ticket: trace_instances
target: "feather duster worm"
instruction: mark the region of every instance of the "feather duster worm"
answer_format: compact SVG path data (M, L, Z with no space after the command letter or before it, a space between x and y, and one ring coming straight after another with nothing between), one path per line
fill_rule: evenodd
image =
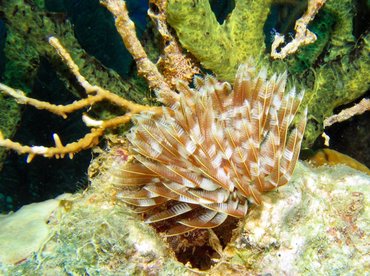
M153 223L170 220L174 222L165 233L169 236L181 234L197 229L213 228L222 224L228 216L243 218L248 211L248 201L261 205L261 193L272 190L287 183L293 172L299 153L306 122L306 118L302 119L292 131L288 130L302 99L303 94L297 95L294 88L288 93L284 94L288 74L274 75L268 80L266 70L262 70L257 74L255 69L242 64L238 70L233 88L226 82L221 83L211 76L207 76L203 79L198 77L194 79L195 90L180 82L177 85L180 100L172 107L163 107L163 115L143 113L135 118L135 125L127 136L133 158L122 167L114 176L116 183L130 188L119 194L120 198L126 202L137 207L137 211L146 213L146 222Z

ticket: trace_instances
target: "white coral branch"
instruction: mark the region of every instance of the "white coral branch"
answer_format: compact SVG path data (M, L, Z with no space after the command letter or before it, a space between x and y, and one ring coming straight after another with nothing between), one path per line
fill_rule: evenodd
M338 114L333 115L329 117L324 120L324 128L325 128L339 122L342 122L349 119L354 116L362 114L365 112L370 110L370 99L363 98L358 104L357 104L352 107L343 110Z
M321 7L325 4L326 0L311 0L308 2L308 6L307 10L301 18L296 21L295 28L296 33L294 39L283 47L280 51L276 50L285 42L284 36L279 33L275 34L274 40L271 47L271 57L275 59L283 59L287 56L294 53L301 47L315 42L317 38L315 34L308 29L307 26L314 18L317 13Z

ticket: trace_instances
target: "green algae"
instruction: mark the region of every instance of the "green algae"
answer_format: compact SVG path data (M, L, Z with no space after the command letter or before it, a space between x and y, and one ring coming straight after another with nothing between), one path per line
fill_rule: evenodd
M175 30L182 46L192 53L200 62L203 67L211 71L223 80L232 81L239 63L252 60L260 66L271 67L276 71L288 70L290 77L296 86L306 91L304 102L302 109L307 105L309 118L305 136L304 147L310 147L323 130L323 120L333 114L333 110L337 107L349 103L362 96L370 87L369 75L370 51L368 44L368 34L357 39L353 36L354 26L355 8L351 0L333 1L329 0L308 27L319 37L315 43L302 47L294 54L281 61L272 61L266 48L264 29L273 1L235 1L235 7L223 24L219 24L207 0L192 1L168 0L168 21Z
M210 69L219 78L230 81L234 79L235 73L239 64L243 62L249 57L253 56L257 59L261 56L265 48L264 43L263 26L268 14L271 1L235 1L235 8L228 18L223 24L219 24L212 10L208 0L193 1L191 0L175 0L173 1L168 1L167 11L169 24L176 30L180 43L196 57L206 69Z

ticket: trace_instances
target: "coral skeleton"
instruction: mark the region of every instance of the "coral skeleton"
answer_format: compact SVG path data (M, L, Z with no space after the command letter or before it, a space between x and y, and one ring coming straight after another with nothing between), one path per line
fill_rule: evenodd
M364 98L358 103L351 107L347 108L343 110L339 113L331 116L325 119L323 125L324 123L324 128L328 127L336 123L342 122L347 120L353 117L353 116L360 115L370 110L370 99L366 98Z
M287 44L279 51L277 50L285 41L284 36L279 33L275 34L274 40L271 47L271 57L275 59L283 59L287 56L296 52L301 47L313 43L317 40L317 36L312 32L307 27L309 23L313 20L315 16L323 5L325 4L326 0L309 0L308 3L308 7L306 12L301 18L296 21L294 30L295 29L296 33L294 39Z
M306 116L298 122L297 128L289 132L289 127L303 97L303 93L297 95L294 88L284 95L287 74L274 75L268 80L265 68L257 74L255 69L244 64L239 67L233 87L227 82L220 82L211 76L194 78L195 90L178 81L179 101L170 107L163 107L162 114L144 112L135 117L135 126L127 136L130 143L130 152L133 158L112 175L112 182L116 185L131 187L119 194L119 198L130 204L138 207L138 211L147 213L147 223L154 223L171 219L176 223L166 232L167 236L177 235L200 228L206 229L219 226L230 216L243 219L248 209L248 201L261 205L261 193L272 190L287 183L292 175L299 153L306 122Z

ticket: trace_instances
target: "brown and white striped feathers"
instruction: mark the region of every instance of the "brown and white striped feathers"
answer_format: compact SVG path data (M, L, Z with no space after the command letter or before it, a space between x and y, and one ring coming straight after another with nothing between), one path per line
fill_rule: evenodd
M184 233L192 230L217 227L225 221L228 216L243 218L248 211L248 202L261 204L261 193L272 190L287 183L293 172L299 153L306 122L306 118L302 119L292 131L288 130L302 99L303 94L297 95L294 87L289 93L285 93L287 74L274 75L268 80L266 70L262 70L258 73L247 65L240 65L233 87L227 82L220 82L211 76L194 79L195 90L180 82L178 84L179 102L170 107L164 107L162 115L143 113L135 118L135 125L127 136L133 158L114 174L115 183L127 187L119 196L124 201L136 207L137 211L146 213L148 223L168 221L170 226L166 234L170 236Z

